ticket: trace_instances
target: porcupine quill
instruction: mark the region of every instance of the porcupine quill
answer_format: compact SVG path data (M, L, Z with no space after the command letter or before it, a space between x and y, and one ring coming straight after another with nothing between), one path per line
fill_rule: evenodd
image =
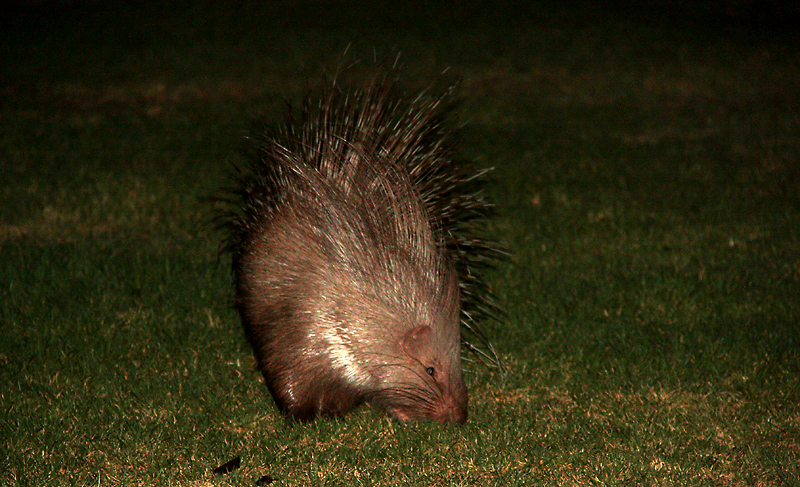
M348 88L335 81L317 98L306 96L299 111L290 110L283 125L258 136L257 156L245 167L239 167L220 219L227 231L226 248L231 252L237 306L245 332L268 387L280 410L293 419L306 420L320 415L341 416L362 402L370 402L399 420L434 419L444 423L467 421L467 393L461 370L461 346L489 366L502 367L496 353L475 322L496 315L497 308L480 273L497 259L499 246L480 237L490 206L479 193L485 171L474 171L454 160L450 131L444 127L450 91L436 97L425 92L411 99L395 96L395 82L384 72L362 88Z

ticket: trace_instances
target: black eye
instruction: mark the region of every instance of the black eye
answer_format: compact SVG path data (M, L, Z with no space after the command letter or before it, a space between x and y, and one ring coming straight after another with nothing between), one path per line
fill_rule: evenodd
M433 367L427 367L426 369L426 373L431 376L434 376L435 374L435 368Z

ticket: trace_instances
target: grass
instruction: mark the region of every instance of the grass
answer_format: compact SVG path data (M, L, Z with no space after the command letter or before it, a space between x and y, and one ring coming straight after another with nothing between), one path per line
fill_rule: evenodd
M440 7L355 5L360 14L323 2L291 3L171 6L79 2L22 4L3 16L0 77L0 382L0 485L251 485L267 474L279 485L800 485L800 130L797 37L787 26L798 12L771 2L719 2L692 8L664 1L659 9L535 5L522 8ZM204 224L209 206L202 199L224 183L228 164L243 157L244 133L276 94L294 96L339 64L347 44L356 55L390 57L399 50L409 82L424 87L445 68L462 81L463 154L495 169L488 191L499 207L487 230L507 243L513 257L489 276L508 318L485 326L510 369L505 375L470 369L471 419L463 428L394 423L365 407L341 420L290 426L279 416L256 371L232 308L228 263L217 258L218 236ZM228 475L214 476L211 470L239 455L243 466Z

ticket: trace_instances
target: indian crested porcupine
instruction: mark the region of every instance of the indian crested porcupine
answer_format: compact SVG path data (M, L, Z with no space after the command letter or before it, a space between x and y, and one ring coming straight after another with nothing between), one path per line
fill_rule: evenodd
M412 98L395 97L395 85L386 74L377 76L363 88L346 88L336 81L317 98L307 96L298 112L292 109L282 125L258 136L257 157L237 172L224 219L232 258L237 306L245 332L270 391L280 410L293 419L306 420L321 415L341 416L362 402L370 402L398 420L433 419L443 423L466 421L468 399L461 366L461 345L498 364L496 354L474 325L475 319L493 308L478 272L497 249L476 235L489 207L476 187L483 175L453 161L450 132L443 123L449 93L435 96L424 93ZM462 328L473 341L460 339Z

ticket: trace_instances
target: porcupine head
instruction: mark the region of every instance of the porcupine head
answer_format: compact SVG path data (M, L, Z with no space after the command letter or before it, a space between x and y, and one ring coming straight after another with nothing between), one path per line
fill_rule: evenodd
M304 420L320 415L339 416L365 400L399 420L431 419L444 423L467 421L467 393L461 370L459 285L455 269L451 263L408 175L390 161L382 161L380 152L352 151L335 165L310 168L291 159L284 163L292 169L277 175L285 188L271 211L257 227L236 259L238 306L244 326L268 386L280 409L292 418Z

